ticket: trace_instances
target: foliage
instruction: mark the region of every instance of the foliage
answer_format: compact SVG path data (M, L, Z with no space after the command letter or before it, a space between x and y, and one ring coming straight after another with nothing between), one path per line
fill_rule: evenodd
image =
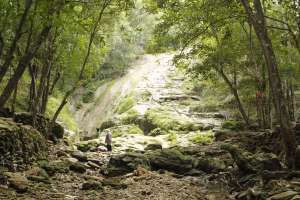
M236 131L243 130L245 126L243 122L231 120L227 120L223 122L222 127L222 128L227 129L234 130Z
M177 133L174 131L170 131L167 137L167 139L172 145L176 145L177 143Z
M196 144L203 144L203 145L207 144L211 144L214 140L214 136L212 132L213 131L203 132L198 131L198 132L189 139L190 141Z
M60 121L69 129L73 131L77 131L78 129L77 124L74 119L70 111L67 106L63 109L59 118ZM54 113L58 107L60 102L60 98L58 97L59 98L50 97L48 102L46 116L50 117L53 116Z

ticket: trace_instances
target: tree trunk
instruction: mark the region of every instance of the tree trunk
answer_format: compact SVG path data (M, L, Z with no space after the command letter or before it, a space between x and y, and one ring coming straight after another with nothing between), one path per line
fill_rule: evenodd
M88 61L90 54L92 46L92 44L96 35L98 27L101 21L105 10L109 5L111 1L112 0L105 0L103 4L102 9L100 10L98 18L96 20L91 33L90 35L88 47L87 52L82 65L81 68L78 78L73 87L67 92L66 93L60 105L54 115L51 121L49 129L51 131L54 124L61 111L63 108L67 103L68 98L71 96L78 86L80 82L83 78L84 73L86 65Z
M1 108L3 109L5 104L11 95L13 91L16 87L26 68L29 64L33 58L36 54L41 45L45 40L51 29L51 26L48 26L44 27L40 34L36 42L30 49L20 60L13 76L8 82L0 97L0 110Z
M289 116L288 109L284 97L284 93L282 88L282 84L278 69L277 60L273 48L272 43L268 35L264 14L260 0L254 0L255 12L251 7L248 0L241 0L242 3L245 10L248 15L251 22L255 30L257 36L261 45L265 59L268 68L270 87L271 91L272 89L273 101L277 118L279 119L283 141L285 148L285 158L286 162L291 169L295 166L295 154L296 150L295 135L291 126L291 122Z
M238 108L241 114L243 119L248 127L249 125L250 127L250 121L248 117L241 101L237 90L235 86L231 83L228 77L227 77L222 69L219 69L217 70L229 87L231 91L234 96L237 103Z
M17 29L15 33L15 36L9 49L5 60L3 65L1 66L0 71L0 82L1 82L11 64L13 59L15 50L16 50L17 44L20 39L22 35L22 30L25 23L31 7L33 2L32 0L26 0L25 3L25 9L23 13L19 23Z

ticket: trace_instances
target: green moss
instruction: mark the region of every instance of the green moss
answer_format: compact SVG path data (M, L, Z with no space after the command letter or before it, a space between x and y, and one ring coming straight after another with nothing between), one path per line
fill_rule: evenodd
M177 143L177 133L173 131L169 133L167 138L169 142L171 142L172 145L176 145Z
M129 129L128 133L131 134L143 134L143 131L137 126L133 126Z
M194 129L194 125L186 119L174 116L174 113L169 112L162 108L157 108L155 109L151 109L146 112L145 116L148 122L149 122L155 126L155 127L159 128L164 131L168 131L172 130L177 131L191 131Z
M115 137L120 137L124 135L133 134L143 134L143 132L138 126L134 125L122 125L124 126L120 126L114 127L110 129L112 132L112 136Z
M200 133L200 131L198 131L196 135L192 136L189 140L194 143L197 144L211 144L214 140L214 136L212 132L213 131L211 131Z
M244 128L244 123L243 123L239 121L229 120L225 121L224 121L222 125L222 128L227 129L238 131L239 130L243 130Z
M132 108L133 109L131 109L124 113L120 116L121 120L122 123L125 124L131 124L135 123L137 118L138 118L139 114L136 110Z
M128 97L126 97L121 101L116 110L117 113L120 114L124 113L130 109L134 106L136 102L134 98L130 96Z
M68 108L68 103L63 109L58 117L59 121L62 121L65 126L70 130L75 131L77 131L78 127L72 114ZM60 98L58 98L50 97L48 101L46 113L46 117L47 115L50 119L53 116L60 104L61 103Z

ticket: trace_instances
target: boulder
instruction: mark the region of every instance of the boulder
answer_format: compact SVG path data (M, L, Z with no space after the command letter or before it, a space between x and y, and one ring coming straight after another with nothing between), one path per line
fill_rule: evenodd
M82 184L82 190L99 190L103 189L102 183L97 181L89 181Z
M60 124L56 123L55 122L53 128L52 126L52 131L50 134L49 127L50 120L49 119L41 115L37 115L35 121L36 121L35 126L36 124L36 129L44 135L47 139L54 140L63 138L64 133L64 129ZM33 124L33 118L31 113L25 112L21 112L23 113L16 113L14 117L15 121L15 122L25 124L23 125L28 125L32 126Z
M43 169L39 167L33 167L33 168L25 172L27 178L32 181L36 182L40 182L49 183L49 176L47 172Z
M69 171L69 169L70 163L66 161L62 161L58 160L59 161L50 161L52 162L45 161L41 161L39 162L39 166L45 170L50 176L52 176L56 173L68 173Z
M70 170L78 173L85 173L87 168L87 166L82 163L78 162L74 163L73 162L70 166Z
M188 156L184 156L183 154L178 151L174 149L164 149L155 151L152 152L147 154L150 163L151 169L156 170L162 169L166 170L180 174L184 174L188 172L193 169L193 162L192 158Z
M149 167L149 162L145 155L137 153L125 153L127 154L116 155L112 156L109 161L107 169L108 175L109 176L119 176L132 172L140 165L147 167Z
M195 169L208 173L214 173L218 172L223 171L226 169L226 165L225 165L224 161L221 160L216 158L199 158L194 160L193 165Z
M16 192L21 193L27 192L29 186L29 182L28 182L27 178L20 173L16 173L6 172L3 174L8 178L9 186L12 188L16 190Z
M145 150L161 150L162 149L162 145L160 144L148 144L145 148Z
M87 156L84 152L79 151L75 151L73 152L72 152L71 156L77 159L82 162L87 162L88 161L88 157Z
M23 163L30 163L38 159L46 157L47 153L47 141L40 132L30 126L15 123L12 119L6 118L0 118L0 161L9 167L12 167L11 163L17 161Z
M123 183L122 184L120 179L113 179L109 178L111 179L104 179L102 182L103 186L109 186L113 188L114 189L126 189L127 187L127 185Z

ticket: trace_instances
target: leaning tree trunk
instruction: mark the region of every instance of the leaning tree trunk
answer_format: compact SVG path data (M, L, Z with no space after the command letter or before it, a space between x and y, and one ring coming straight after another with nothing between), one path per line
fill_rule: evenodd
M92 46L92 44L96 35L98 28L104 14L104 12L111 2L111 0L105 0L103 4L102 8L99 13L99 15L94 24L93 27L92 31L90 35L89 42L86 55L85 56L78 78L78 79L74 84L74 85L70 90L66 92L60 105L52 118L51 122L49 126L49 131L52 131L52 127L54 126L55 122L57 119L64 106L67 104L68 100L68 99L74 92L77 88L80 82L83 78L85 69L91 52Z
M295 160L296 144L295 135L293 129L292 129L287 106L285 101L284 94L282 87L282 84L278 69L278 66L272 43L270 39L267 31L265 19L264 14L260 0L254 0L254 7L255 11L252 9L248 0L241 0L242 3L245 10L248 15L251 22L252 23L262 48L265 59L268 69L270 88L272 91L273 99L276 115L279 121L281 129L282 137L285 148L285 158L286 162L291 169L295 166Z
M237 90L236 88L231 82L222 69L217 69L217 70L224 80L230 89L235 98L237 105L243 119L248 127L250 126L250 121L242 103Z

